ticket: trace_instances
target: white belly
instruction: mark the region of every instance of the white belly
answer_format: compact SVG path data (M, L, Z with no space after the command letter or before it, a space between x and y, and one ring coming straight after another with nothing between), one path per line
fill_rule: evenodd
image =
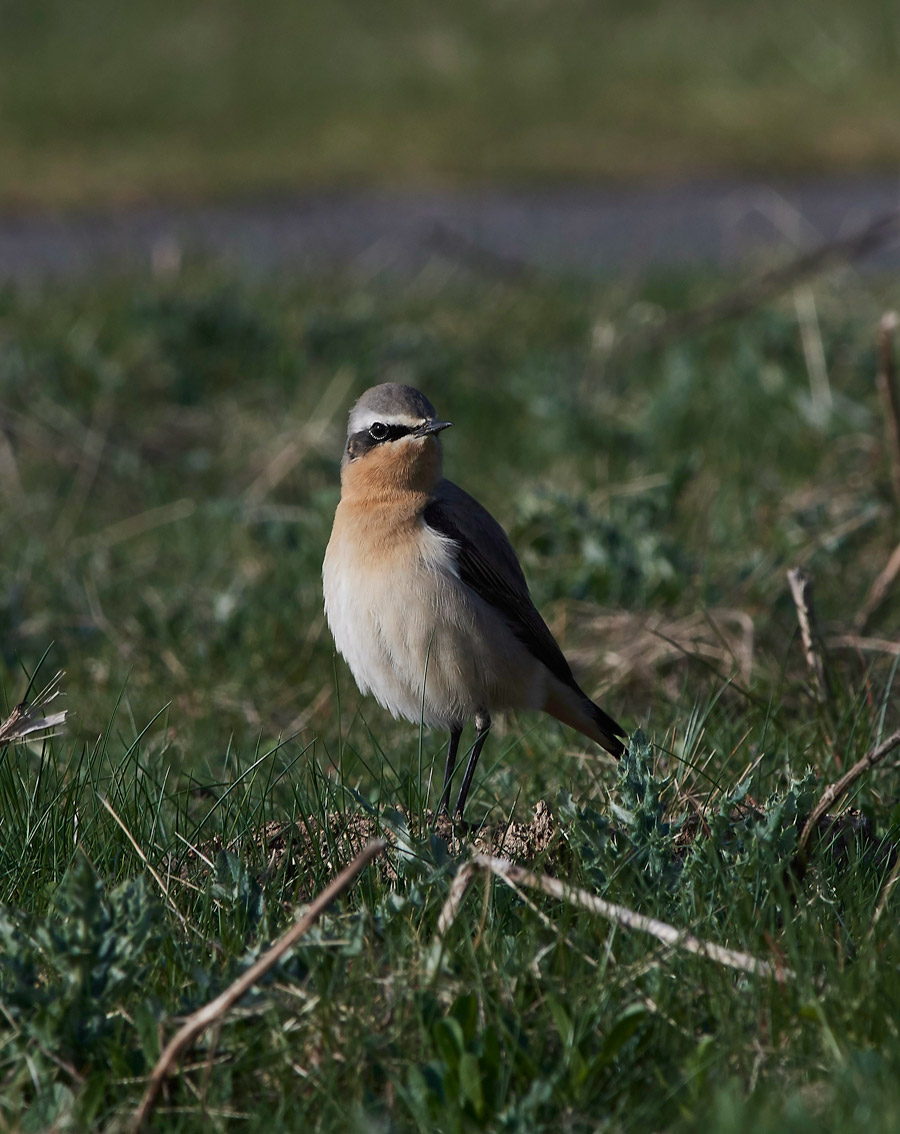
M458 579L449 541L422 525L416 557L397 552L372 563L352 541L333 532L323 566L325 613L338 650L346 660L362 693L371 693L391 714L439 728L467 722L480 710L542 707L546 696L547 671L515 637L503 619Z

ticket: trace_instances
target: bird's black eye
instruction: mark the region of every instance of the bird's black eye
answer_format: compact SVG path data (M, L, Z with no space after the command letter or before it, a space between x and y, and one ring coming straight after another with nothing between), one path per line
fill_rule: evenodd
M388 426L381 422L374 422L369 428L368 432L370 436L374 441L379 442L384 440L388 437L389 430Z

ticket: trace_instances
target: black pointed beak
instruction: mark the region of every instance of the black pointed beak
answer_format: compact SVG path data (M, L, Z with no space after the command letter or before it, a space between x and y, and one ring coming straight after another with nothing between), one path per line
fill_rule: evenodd
M425 436L438 433L452 425L449 421L436 421L426 422L415 430L416 436Z

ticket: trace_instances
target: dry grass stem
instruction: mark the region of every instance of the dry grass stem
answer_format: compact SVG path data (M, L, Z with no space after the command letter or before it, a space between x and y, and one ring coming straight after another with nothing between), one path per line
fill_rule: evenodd
M724 322L740 318L799 283L834 265L850 263L863 258L892 242L900 231L900 211L893 209L848 236L824 243L778 267L765 272L756 279L713 302L669 316L663 324L649 333L645 331L623 337L615 353L620 357L639 352L657 350Z
M78 538L72 541L72 554L80 554L108 548L145 534L167 524L176 523L192 516L196 510L196 502L188 498L182 498L171 503L162 505L114 523L91 535Z
M656 919L609 902L581 888L571 886L545 874L535 874L509 860L485 854L478 854L465 864L452 885L438 922L436 944L445 935L457 915L466 891L478 869L492 873L507 884L539 890L557 899L583 908L604 918L622 928L646 933L674 948L707 958L721 965L759 976L772 976L779 980L793 979L794 973L785 967L702 940L689 933Z
M793 600L796 608L803 647L807 665L810 672L813 690L817 700L822 703L828 700L828 689L821 640L818 634L812 597L812 578L803 568L793 568L787 572L787 576Z
M222 993L189 1017L164 1049L151 1074L141 1103L133 1118L131 1129L134 1134L140 1131L153 1108L163 1081L174 1069L181 1055L210 1026L221 1019L278 960L303 937L332 903L351 886L358 876L386 846L384 840L376 839L371 841L357 856L321 893L310 905L303 916L249 968Z
M59 687L64 673L59 671L42 691L36 696L32 705L24 701L15 707L8 717L0 725L0 747L22 740L36 733L52 729L64 724L67 714L66 709L48 713L47 708L54 700L62 694Z
M342 406L356 374L352 367L343 367L338 369L304 426L299 429L290 429L287 441L279 441L275 452L262 471L247 488L244 495L248 505L259 505L297 466L324 437L334 417Z
M126 825L110 804L107 799L98 793L97 797L123 832L136 853L151 875L163 894L169 907L185 928L191 928L185 917L177 907L171 897L167 886L162 878L149 861L145 853Z
M436 933L438 938L442 938L446 933L455 920L469 887L474 880L478 865L477 861L473 859L463 865L454 878L439 917Z
M803 855L811 835L820 819L846 792L858 778L881 762L884 758L900 745L900 731L897 731L863 757L841 778L825 790L818 803L811 813L801 833L798 845L798 855Z
M677 618L654 615L637 615L626 612L607 614L585 606L577 609L566 628L567 642L576 637L576 647L567 651L576 665L588 670L597 660L597 642L603 642L603 666L614 674L617 686L638 680L650 684L658 677L661 668L692 660L724 669L736 670L744 683L749 682L752 674L754 647L754 625L752 617L744 611L727 608L713 608Z
M808 285L795 289L794 298L801 338L801 342L810 382L810 391L812 402L818 414L824 416L832 407L833 399L829 381L825 353L813 291Z
M854 619L854 629L861 634L875 612L881 605L887 596L900 570L900 543L889 558L887 563L872 584L862 606Z
M844 649L853 650L860 653L878 653L897 656L900 652L900 642L876 637L853 634L844 634L829 637L825 642L829 649Z
M866 935L867 942L872 938L878 923L886 908L891 894L900 876L900 855L899 855L882 890Z

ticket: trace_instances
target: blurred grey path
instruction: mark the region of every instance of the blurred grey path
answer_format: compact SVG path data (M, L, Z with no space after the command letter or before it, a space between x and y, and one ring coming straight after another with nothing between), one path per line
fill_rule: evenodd
M48 277L70 277L96 271L171 270L187 257L211 259L240 270L259 272L283 270L305 273L344 269L368 278L382 273L413 274L435 260L468 262L500 273L536 270L617 273L692 266L733 266L772 248L799 250L846 235L900 205L900 177L783 183L719 182L648 188L450 191L332 192L243 203L122 208L102 212L59 215L27 213L0 216L0 282L33 281ZM870 258L881 267L900 266L900 245L896 240Z

